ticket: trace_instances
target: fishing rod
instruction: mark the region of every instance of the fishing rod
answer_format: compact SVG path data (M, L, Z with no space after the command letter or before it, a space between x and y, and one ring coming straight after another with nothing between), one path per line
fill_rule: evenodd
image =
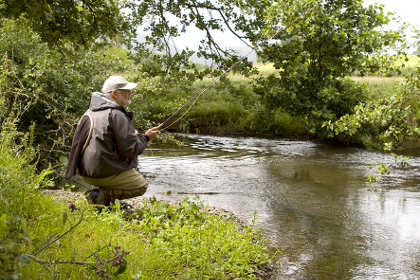
M240 63L247 59L250 54L257 51L257 49L251 47L251 51L249 52L243 57L237 61L233 64L220 75L211 81L209 85L196 93L190 97L185 104L181 106L172 114L168 118L158 125L160 131L166 130L182 119L188 113L198 100L200 96L204 94L207 90L228 73L235 67ZM282 29L279 29L275 34L268 39L269 40L275 38L279 34ZM298 18L297 18L291 23L283 29L286 29L290 26L293 25ZM177 117L178 114L182 112L186 108L187 108L184 113Z

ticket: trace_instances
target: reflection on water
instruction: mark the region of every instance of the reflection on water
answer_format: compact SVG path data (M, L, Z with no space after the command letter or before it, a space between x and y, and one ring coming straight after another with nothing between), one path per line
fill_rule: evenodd
M391 173L373 187L366 183L365 176L372 162L393 163L393 158L384 154L352 148L336 148L305 141L272 140L252 138L238 138L184 135L179 135L185 145L179 146L170 144L154 146L140 157L140 168L152 185L145 195L172 200L182 199L183 195L176 193L198 193L201 199L211 205L229 210L246 221L251 221L256 212L258 225L265 229L274 246L284 251L279 260L282 265L277 279L420 279L420 191L419 186L420 158L409 159L407 169L393 168ZM169 190L176 194L165 195Z

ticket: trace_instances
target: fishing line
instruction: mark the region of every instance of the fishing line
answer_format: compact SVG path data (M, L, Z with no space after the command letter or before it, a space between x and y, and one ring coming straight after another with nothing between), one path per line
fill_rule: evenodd
M237 61L233 64L219 76L212 80L208 86L204 88L200 91L193 95L186 103L181 106L171 115L164 121L158 127L161 131L166 130L182 119L188 113L198 100L200 96L204 94L207 90L228 73L235 67L240 63L247 59L250 54L257 51L257 49L252 48L250 52L249 52L243 57ZM286 29L290 26L294 24L299 18L298 16L294 21L287 26L282 29L280 29L272 36L268 40L275 38L281 31ZM184 113L182 113L177 119L176 117L179 113L183 111L186 107L187 108ZM304 15L308 11L310 7L304 12Z

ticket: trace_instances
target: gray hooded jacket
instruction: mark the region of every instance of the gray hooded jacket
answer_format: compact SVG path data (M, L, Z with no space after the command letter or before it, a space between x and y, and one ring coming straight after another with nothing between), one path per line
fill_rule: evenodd
M93 129L91 138L85 150L81 154L76 156L76 158L80 156L80 160L78 160L76 165L81 176L99 178L111 176L136 167L137 165L137 156L142 153L146 146L148 139L147 135L136 135L135 130L131 122L132 118L132 114L128 112L121 106L106 97L101 93L95 91L92 95L89 109L93 120ZM82 118L78 126L80 126L84 118ZM77 129L74 139L77 138Z

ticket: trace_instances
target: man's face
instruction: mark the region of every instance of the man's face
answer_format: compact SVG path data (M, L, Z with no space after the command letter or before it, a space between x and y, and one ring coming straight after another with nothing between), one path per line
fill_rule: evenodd
M127 107L131 102L130 98L132 93L132 91L130 90L116 90L118 91L114 91L112 95L114 100L121 106L123 107Z

